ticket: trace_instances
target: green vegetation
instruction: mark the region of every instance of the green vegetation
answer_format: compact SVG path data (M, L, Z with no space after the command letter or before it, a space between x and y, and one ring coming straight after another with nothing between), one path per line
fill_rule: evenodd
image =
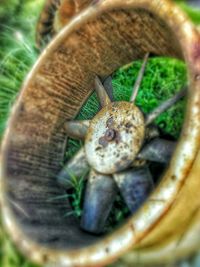
M16 249L14 245L10 240L3 230L4 229L0 228L0 266L3 267L37 267L36 265L31 263L26 260L18 253L17 253Z
M86 174L79 178L72 176L72 182L71 180L72 185L72 189L71 194L69 194L68 198L71 204L73 209L72 214L73 214L77 217L81 217L82 211L82 202L83 194L85 186L85 178L87 174ZM66 217L69 216L69 213L66 213L65 215Z
M187 76L185 66L182 62L174 59L164 58L154 58L149 60L140 90L137 98L136 103L146 114L153 110L153 109L161 104L164 100L168 99L175 94L176 91L181 89L186 83ZM113 82L114 88L114 96L117 101L124 100L122 99L129 101L132 90L133 84L135 83L139 70L141 66L141 62L135 62L130 66L119 70L115 73ZM169 110L161 115L156 121L156 122L166 133L171 134L174 138L178 138L180 132L183 119L184 109L183 100ZM176 113L176 120L173 119Z
M9 1L5 0L6 5L4 9L1 3L0 12L0 84L1 89L0 94L0 137L3 134L8 116L9 116L10 109L18 93L22 83L24 79L30 68L36 60L39 52L36 49L34 43L35 28L36 22L41 5L41 0L34 1L27 1L27 3L22 6L22 1ZM11 11L12 3L15 8L15 17ZM4 24L1 16L6 17Z
M23 81L29 70L37 58L39 53L35 47L34 38L34 31L38 14L42 4L43 0L2 0L0 6L0 89L0 137L3 134L10 111L11 107L15 100ZM176 60L162 58L158 59L150 59L145 76L137 100L137 104L146 112L148 112L170 96L177 90L179 90L186 81L186 76L184 64ZM131 89L136 78L142 62L138 61L117 71L113 77L114 95L116 100L129 100ZM26 261L22 256L17 253L15 248L4 232L0 227L0 266L5 267L33 267L36 266ZM169 133L176 138L178 137L183 119L184 101L182 101L158 118L157 123L165 132ZM63 196L70 197L76 215L80 217L81 211L81 201L84 185L83 178L81 181L74 184L74 190L71 196ZM95 92L89 99L82 109L78 117L80 119L90 118L97 112L99 107ZM115 203L115 209L112 210L109 225L114 225L122 220L127 213L123 203L119 196ZM68 144L69 148L65 159L69 158L80 148L81 143L71 139ZM191 18L197 23L200 23L200 13L193 8L189 8L184 4L180 4L188 13ZM176 116L176 120L172 119Z
M3 133L9 112L12 105L16 97L22 82L30 67L35 61L37 57L37 53L33 48L30 40L25 38L21 32L16 32L11 29L6 29L8 30L1 35L2 39L1 40L2 49L0 52L0 57L2 58L0 66L0 89L1 87L0 96L0 136Z
M1 138L6 126L7 119L11 108L16 98L22 83L30 68L36 60L38 55L38 52L35 47L34 42L34 31L36 22L42 2L41 0L28 1L20 0L2 0L0 4L0 79L0 138ZM36 267L36 265L30 263L16 251L15 247L6 234L0 225L0 266L5 267Z

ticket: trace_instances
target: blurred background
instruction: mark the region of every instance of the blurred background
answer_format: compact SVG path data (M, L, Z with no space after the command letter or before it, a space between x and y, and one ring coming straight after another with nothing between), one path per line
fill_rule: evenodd
M35 44L35 34L36 24L44 2L44 0L0 0L0 142L5 129L8 116L13 103L17 96L23 81L29 70L36 60L40 53ZM23 256L21 256L4 231L0 223L0 267L32 267L37 266L27 261ZM177 0L177 2L181 7L187 13L194 23L200 26L200 0L183 1ZM200 267L200 256L196 255L194 257L182 261L171 266L182 267ZM118 76L118 83L120 80L122 76Z

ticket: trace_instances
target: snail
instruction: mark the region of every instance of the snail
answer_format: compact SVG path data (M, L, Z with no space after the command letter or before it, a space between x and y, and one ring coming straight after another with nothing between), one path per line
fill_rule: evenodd
M2 215L5 227L14 241L25 255L35 262L50 266L106 266L119 260L122 266L132 266L165 264L190 255L199 248L200 215L198 190L200 183L199 177L200 169L200 156L199 152L200 142L200 89L200 37L198 31L176 4L168 0L124 0L106 0L94 2L87 6L65 26L52 40L42 53L26 80L11 113L1 150L1 185L0 189L2 209ZM45 200L61 193L62 189L58 184L55 178L61 170L60 162L62 162L66 141L65 129L58 126L65 120L71 121L75 118L86 99L91 95L96 77L108 77L116 69L134 60L144 58L146 53L173 57L184 60L187 66L189 81L187 99L187 107L184 125L172 157L159 185L150 195L142 207L121 226L108 235L99 237L80 230L79 223L73 216L63 217L63 212L72 208L66 201L61 200L51 203ZM106 136L110 140L115 133L109 132Z

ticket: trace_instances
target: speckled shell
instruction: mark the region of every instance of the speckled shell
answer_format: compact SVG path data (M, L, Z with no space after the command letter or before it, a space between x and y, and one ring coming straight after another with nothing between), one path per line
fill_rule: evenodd
M3 142L1 153L1 191L2 213L5 227L14 241L27 257L36 262L50 266L75 267L104 266L117 261L114 266L133 266L162 264L188 256L199 248L200 242L200 200L199 196L200 178L200 34L187 17L174 3L167 0L106 0L94 2L65 26L44 51L30 73L13 108ZM60 163L63 158L66 138L63 127L59 127L64 119L74 118L94 87L94 81L95 73L102 77L108 75L121 66L134 60L143 58L146 52L150 52L155 55L169 56L185 60L187 65L189 81L188 101L182 133L175 152L168 168L160 184L140 210L122 226L111 234L100 239L79 231L79 223L75 218L62 216L65 212L70 211L70 205L61 199L53 202L46 201L62 192L55 180L55 176L60 170Z

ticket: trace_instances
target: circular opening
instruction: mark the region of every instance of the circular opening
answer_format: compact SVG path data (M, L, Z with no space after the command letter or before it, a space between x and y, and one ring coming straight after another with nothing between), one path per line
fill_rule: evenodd
M112 231L129 217L137 211L155 188L168 166L180 134L184 117L184 112L186 101L184 97L186 93L185 85L187 80L185 64L178 60L160 57L155 57L149 59L143 75L138 94L134 106L130 101L133 88L141 71L143 61L136 61L121 68L102 81L101 87L96 86L97 91L89 97L74 120L70 120L65 123L66 134L69 134L63 167L57 178L62 188L66 189L66 193L57 197L68 199L71 204L72 212L80 221L84 219L84 225L81 224L82 229L92 234L105 233ZM146 121L149 113L152 116L152 110L156 116L145 128L145 135L140 130L144 123L139 120L140 112ZM114 194L109 191L105 174L116 182L118 189L112 189L114 184L110 183L110 190L118 192ZM99 93L98 89L105 90L113 104L102 102L106 95L102 98ZM92 172L92 178L89 178L91 169L97 171L96 176ZM139 108L138 113L134 110L135 105ZM133 139L133 151L130 143ZM129 107L134 114L129 114ZM97 173L105 175L100 178ZM92 179L93 187L89 185ZM138 154L144 158L137 158ZM122 180L126 181L122 187ZM167 108L164 112L161 107ZM72 215L69 211L66 216ZM129 161L130 156L134 157ZM106 188L101 184L105 183ZM126 155L126 160L122 161ZM113 176L116 172L118 176ZM102 227L102 217L104 223ZM81 150L85 149L85 153Z

